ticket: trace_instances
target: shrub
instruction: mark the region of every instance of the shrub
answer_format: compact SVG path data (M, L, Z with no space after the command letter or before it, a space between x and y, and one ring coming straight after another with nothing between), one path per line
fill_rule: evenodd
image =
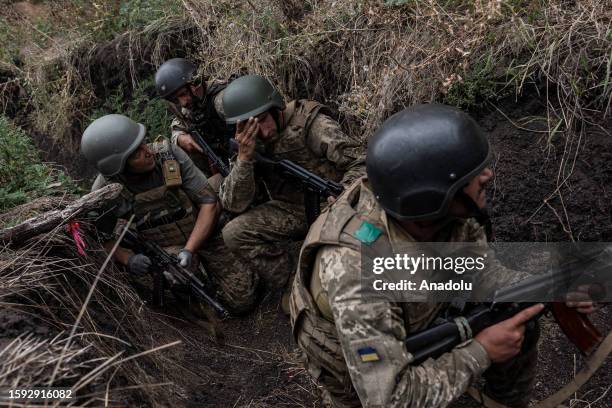
M147 134L150 141L154 140L159 135L168 137L170 125L172 118L163 100L156 97L154 82L154 78L152 77L138 83L130 97L124 88L121 84L117 89L110 97L105 100L102 106L94 111L91 116L91 121L107 114L116 113L122 114L129 117L135 121L144 124L147 128Z
M9 119L4 116L0 116L0 213L17 205L22 204L34 198L58 192L57 187L61 187L61 192L78 192L76 185L64 172L49 164L41 162L39 152L25 132L11 123Z

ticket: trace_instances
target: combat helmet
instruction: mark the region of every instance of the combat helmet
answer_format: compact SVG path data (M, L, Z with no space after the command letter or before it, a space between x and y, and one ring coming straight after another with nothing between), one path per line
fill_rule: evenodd
M139 146L143 142L146 132L145 126L132 120L124 115L116 114L109 114L95 120L86 128L82 136L81 143L81 152L89 162L93 164L96 168L103 176L108 177L114 176L122 172L128 158Z
M193 63L186 59L182 58L173 58L163 63L158 69L155 75L155 82L158 95L165 99L170 99L174 93L187 84L194 80L197 72L197 68Z
M264 77L257 75L247 75L236 79L229 84L226 88L223 95L223 108L226 118L227 124L234 124L239 121L255 116L267 111L272 108L284 109L285 103L282 97L275 87Z
M451 199L478 174L486 167L489 157L489 143L481 128L469 115L455 108L439 104L425 104L408 108L395 114L385 121L369 141L366 164L368 178L377 200L388 214L399 220L420 220L442 218L447 212Z

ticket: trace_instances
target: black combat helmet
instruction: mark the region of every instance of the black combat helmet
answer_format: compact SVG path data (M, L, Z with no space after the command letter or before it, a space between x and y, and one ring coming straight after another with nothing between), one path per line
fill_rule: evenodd
M387 213L399 220L423 220L443 217L447 212L449 204L454 195L486 167L489 156L489 144L485 135L476 122L467 114L455 108L439 104L426 104L412 107L399 112L388 118L369 141L366 163L368 178L376 198Z
M194 79L198 68L191 62L183 58L173 58L163 63L156 72L155 79L157 93L164 99L170 99L174 93Z

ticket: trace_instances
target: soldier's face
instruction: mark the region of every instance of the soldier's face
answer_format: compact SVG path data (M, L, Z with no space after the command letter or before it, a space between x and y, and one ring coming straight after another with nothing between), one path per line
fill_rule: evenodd
M259 125L259 138L264 141L272 138L278 134L278 129L277 124L272 115L268 112L265 112L257 116L258 121Z
M147 145L143 142L127 159L127 164L129 171L136 174L140 174L147 173L153 170L155 166L154 156Z
M194 103L194 96L202 97L203 87L190 84L179 89L172 97L175 102L176 103L183 108L192 110Z
M482 209L486 206L486 187L488 183L492 179L494 175L493 171L490 168L486 167L480 172L480 174L473 178L467 186L463 189L466 194L475 202L478 207Z

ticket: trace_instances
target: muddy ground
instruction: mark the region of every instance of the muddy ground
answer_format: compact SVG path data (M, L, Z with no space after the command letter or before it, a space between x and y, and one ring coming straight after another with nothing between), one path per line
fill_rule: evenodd
M545 116L544 106L537 98L525 98L517 103L503 103L501 109L515 124L494 108L477 118L490 135L495 154L493 163L497 176L490 192L492 218L498 241L565 241L570 239L610 241L612 237L611 215L612 139L599 128L586 129L581 139L573 138L567 144L560 138L555 138L548 146L544 123L538 120L525 123L525 117ZM279 310L277 297L263 300L255 312L247 316L222 322L220 326L224 337L224 344L214 341L208 329L173 312L155 313L151 319L151 345L178 338L184 342L167 353L167 364L156 368L162 373L159 381L173 381L178 387L168 387L176 407L316 407L321 405L316 386L300 366L290 334L289 319ZM539 372L535 390L537 400L550 394L571 378L574 371L581 363L580 357L548 317L541 322L544 329L540 346ZM571 403L572 407L612 407L612 363L608 362ZM558 171L562 163L573 167L571 174L555 195ZM612 313L608 311L597 317L597 324L604 330L612 328ZM478 406L472 401L465 397L454 405L460 407ZM517 125L536 131L521 130ZM59 160L55 156L46 160Z

